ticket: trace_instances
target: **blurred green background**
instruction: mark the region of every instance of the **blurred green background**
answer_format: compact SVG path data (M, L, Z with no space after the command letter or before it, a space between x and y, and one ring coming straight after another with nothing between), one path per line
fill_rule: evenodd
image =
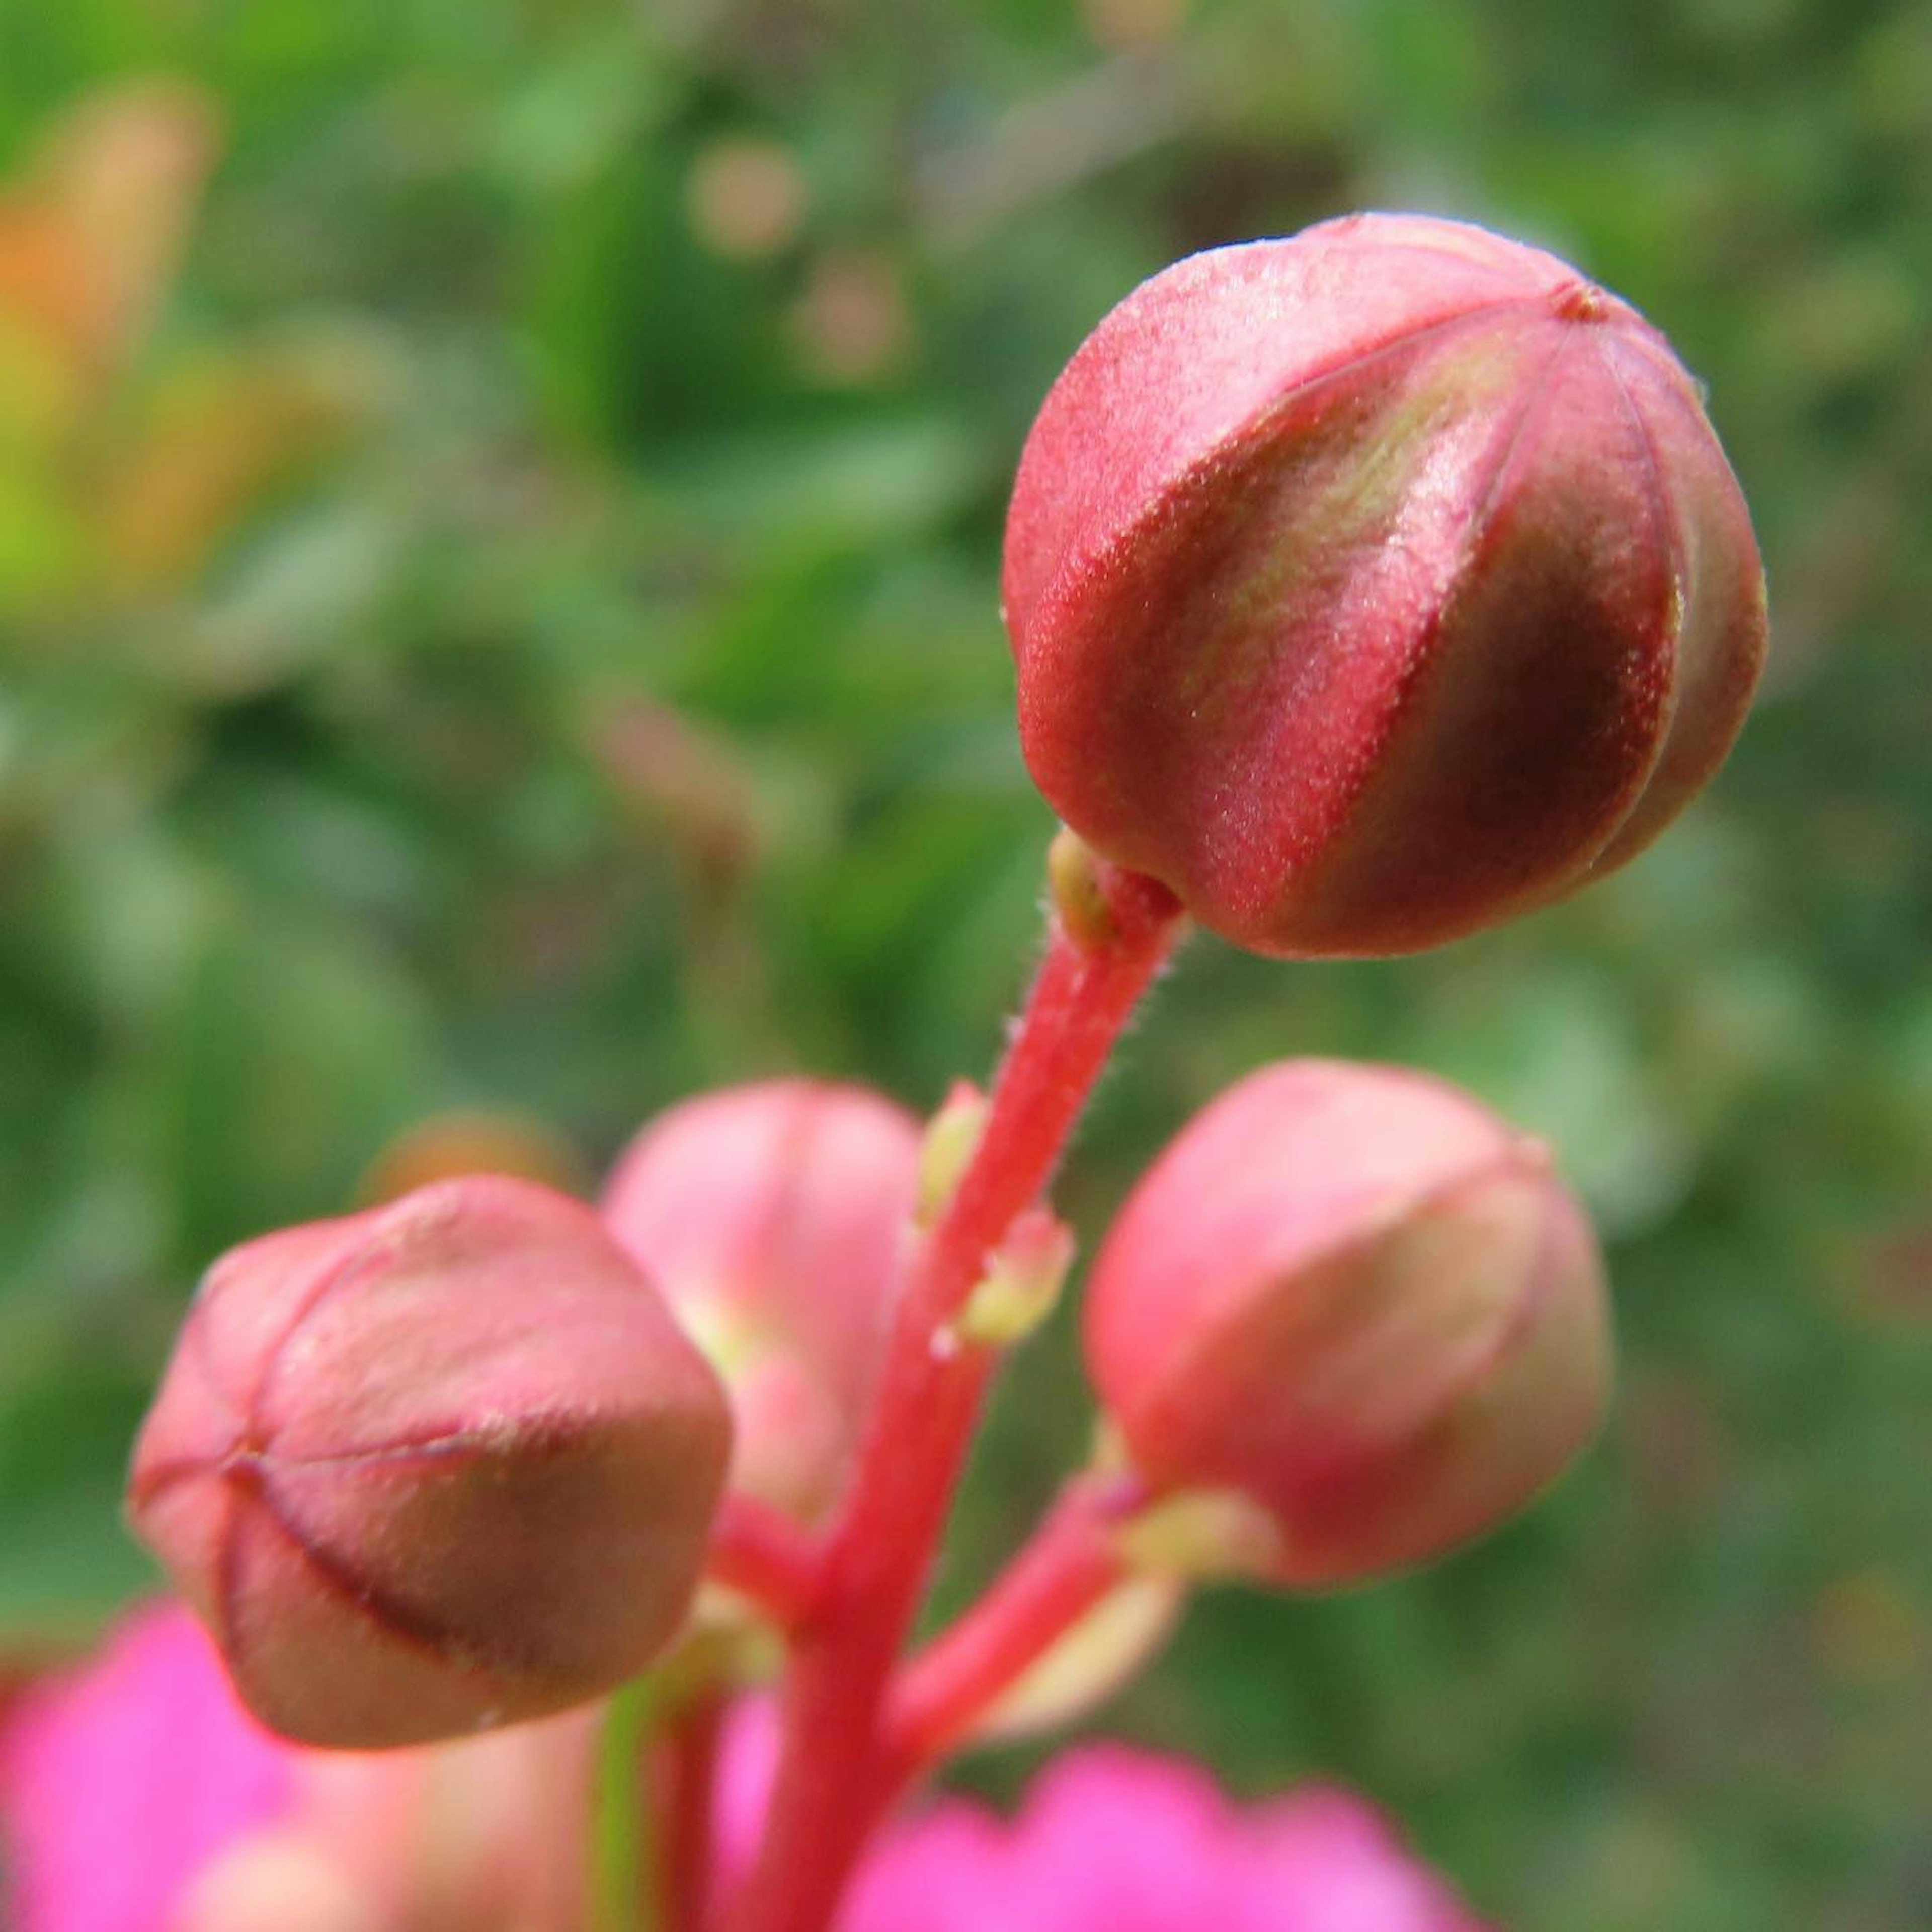
M1430 1574L1332 1601L1216 1598L1109 1724L1208 1755L1244 1790L1319 1772L1359 1782L1516 1932L1903 1932L1932 1922L1932 704L1922 630L1932 598L1932 10L1842 0L74 0L0 7L0 1634L18 1645L75 1638L148 1576L116 1518L124 1449L184 1294L217 1250L267 1225L340 1210L386 1169L480 1147L584 1185L638 1120L696 1087L791 1066L872 1081L921 1108L989 1062L1034 948L1046 814L1017 758L996 579L1004 496L1031 410L1079 337L1136 280L1184 251L1374 205L1484 219L1570 254L1665 326L1697 372L1757 513L1772 578L1775 657L1755 722L1714 793L1639 867L1555 914L1417 961L1290 969L1196 944L1111 1079L1060 1196L1090 1240L1141 1160L1216 1088L1264 1058L1311 1050L1413 1060L1460 1079L1555 1142L1611 1240L1626 1368L1613 1426L1582 1469L1522 1523ZM953 1597L1013 1539L1085 1431L1066 1336L1054 1334L1004 1390L946 1582ZM1028 1762L1012 1754L968 1768L1010 1789Z

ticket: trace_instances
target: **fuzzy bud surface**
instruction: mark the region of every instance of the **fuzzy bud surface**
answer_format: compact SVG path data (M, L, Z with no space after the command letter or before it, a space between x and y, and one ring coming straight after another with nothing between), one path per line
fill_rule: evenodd
M543 1188L496 1176L440 1182L384 1208L269 1234L230 1252L203 1281L134 1453L130 1517L215 1636L245 1702L271 1728L305 1744L368 1749L428 1742L548 1714L596 1695L640 1671L676 1633L698 1577L729 1453L730 1425L722 1389L650 1285L586 1208Z
M1461 223L1370 214L1186 259L1142 284L1100 324L1053 386L1025 446L1006 525L1003 585L1027 763L1059 815L1103 856L1168 885L1200 922L1240 946L1282 957L1394 954L1442 944L1548 902L1620 866L1647 846L1716 770L1742 725L1766 640L1762 574L1746 508L1690 378L1658 331L1556 257Z
M1604 1281L1592 1230L1541 1150L1451 1086L1403 1070L1312 1060L1270 1065L1236 1084L1183 1130L1131 1194L1096 1259L1085 1304L1084 1341L1090 1373L1135 1465L1168 1490L1229 1497L1244 1532L1243 1564L1295 1588L1342 1584L1425 1560L1504 1520L1561 1471L1598 1426L1607 1395L1610 1353Z

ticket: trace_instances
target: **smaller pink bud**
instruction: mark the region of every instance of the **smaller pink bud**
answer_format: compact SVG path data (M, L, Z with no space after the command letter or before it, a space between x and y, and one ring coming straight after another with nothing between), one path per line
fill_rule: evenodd
M698 1577L729 1452L730 1418L716 1376L675 1326L658 1294L587 1208L534 1185L497 1176L440 1182L386 1207L269 1234L228 1254L204 1280L134 1451L130 1516L215 1636L244 1700L264 1724L299 1742L373 1749L433 1740L548 1714L600 1694L643 1670L676 1632Z
M1403 1070L1304 1060L1264 1067L1223 1094L1185 1128L1135 1189L1095 1261L1084 1313L1084 1344L1090 1374L1135 1464L1162 1488L1233 1504L1228 1547L1276 1582L1304 1588L1347 1582L1426 1559L1504 1521L1560 1472L1598 1425L1607 1395L1610 1355L1604 1286L1592 1230L1541 1150L1451 1086Z
M884 1347L904 1232L914 1209L921 1149L919 1126L905 1111L862 1088L797 1078L735 1087L690 1100L657 1118L633 1142L616 1167L604 1195L604 1216L616 1237L664 1290L676 1315L726 1378L736 1425L730 1486L805 1520L817 1517L830 1502L845 1468Z

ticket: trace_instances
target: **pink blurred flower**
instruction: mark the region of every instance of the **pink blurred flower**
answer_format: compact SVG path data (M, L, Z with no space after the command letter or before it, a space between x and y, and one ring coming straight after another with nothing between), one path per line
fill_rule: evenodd
M1478 1932L1478 1926L1440 1881L1407 1854L1372 1808L1341 1790L1312 1786L1270 1803L1244 1808L1230 1802L1204 1768L1184 1760L1105 1743L1077 1748L1051 1763L1034 1781L1020 1814L1009 1822L969 1802L947 1800L897 1829L865 1870L841 1922L840 1932Z
M273 1820L292 1799L296 1756L250 1720L230 1690L205 1636L186 1612L171 1606L142 1612L124 1623L89 1665L28 1690L0 1732L0 1820L13 1888L7 1922L19 1932L154 1932L169 1925L172 1907L198 1870L226 1845Z
M865 1088L787 1078L716 1090L680 1103L646 1124L619 1160L605 1190L602 1210L610 1230L655 1283L728 1384L735 1424L730 1487L805 1520L821 1516L837 1492L883 1349L906 1225L914 1210L922 1142L919 1124L902 1108Z
M1011 1820L971 1800L944 1798L888 1829L859 1875L837 1932L1484 1932L1442 1880L1411 1856L1372 1806L1339 1787L1313 1784L1272 1801L1244 1807L1223 1794L1205 1768L1180 1758L1106 1742L1075 1746L1042 1770ZM748 1700L734 1715L728 1742L718 1836L728 1882L749 1864L776 1758L777 1727L769 1704Z
M285 1744L255 1723L231 1690L210 1640L183 1606L168 1601L137 1609L90 1662L30 1688L0 1726L0 1862L11 1887L0 1903L0 1922L13 1932L417 1932L460 1924L468 1932L573 1932L584 1916L584 1841L598 1711L594 1708L453 1745L371 1755L310 1751Z
M13 1932L410 1932L461 1925L466 1932L574 1932L581 1924L595 1709L452 1746L370 1756L311 1752L284 1744L256 1726L231 1693L206 1636L184 1610L170 1603L137 1610L89 1664L32 1688L0 1725L0 1856L14 1886L0 1920ZM1371 1807L1340 1790L1316 1786L1251 1807L1229 1801L1204 1769L1184 1760L1104 1743L1076 1748L1046 1767L1011 1820L966 1799L944 1798L888 1829L860 1875L838 1932L1480 1932L1445 1886L1408 1853ZM727 1882L754 1848L775 1742L770 1707L748 1701L732 1723L719 1825Z

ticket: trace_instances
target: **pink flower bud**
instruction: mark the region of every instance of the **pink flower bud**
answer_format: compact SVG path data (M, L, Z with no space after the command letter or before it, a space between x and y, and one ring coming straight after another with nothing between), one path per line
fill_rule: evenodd
M698 1576L729 1451L730 1418L716 1378L673 1323L661 1299L587 1208L526 1182L484 1176L437 1184L387 1207L267 1235L225 1256L203 1282L134 1456L130 1516L215 1636L244 1699L263 1723L301 1742L370 1749L430 1740L547 1714L597 1694L641 1670L676 1632Z
M1610 1342L1601 1268L1588 1223L1541 1150L1452 1087L1402 1070L1304 1060L1266 1066L1228 1090L1186 1127L1134 1190L1095 1262L1085 1309L1084 1344L1090 1374L1133 1461L1159 1486L1236 1499L1251 1563L1277 1581L1302 1587L1345 1582L1429 1558L1503 1521L1561 1470L1598 1424L1608 1392Z
M668 1111L639 1135L619 1162L605 1192L604 1215L618 1240L662 1287L676 1316L726 1377L736 1424L731 1486L805 1520L820 1515L836 1492L883 1348L902 1232L914 1207L921 1136L910 1114L861 1088L790 1078L738 1087L700 1096Z
M1622 865L1651 842L1716 769L1740 728L1766 643L1762 576L1745 507L1690 378L1658 331L1556 257L1459 223L1372 214L1187 259L1146 282L1102 321L1054 386L1025 447L1007 524L1004 583L1026 758L1043 793L1070 825L1107 858L1162 880L1207 927L1252 950L1285 956L1397 953L1444 942L1549 902Z

